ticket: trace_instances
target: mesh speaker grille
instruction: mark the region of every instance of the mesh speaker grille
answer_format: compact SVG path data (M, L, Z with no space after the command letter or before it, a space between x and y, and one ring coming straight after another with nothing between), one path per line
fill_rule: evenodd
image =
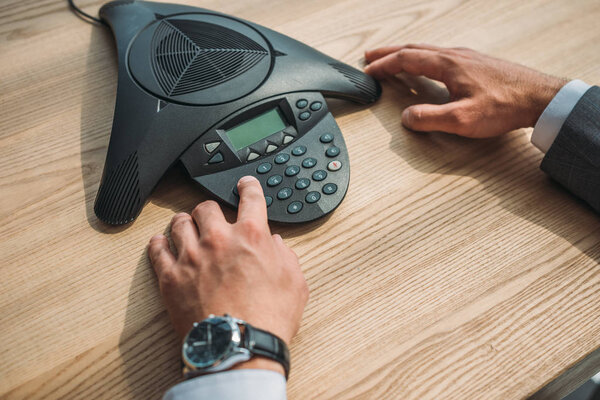
M152 70L162 90L169 96L183 95L215 86L232 79L246 72L258 63L269 54L262 46L245 36L233 30L214 24L198 21L178 19L161 20L152 38Z
M347 78L362 94L371 98L376 99L379 95L379 90L375 81L371 78L367 76L363 73L349 66L342 63L331 63L330 65Z
M96 215L103 221L107 223L116 225L123 224L133 221L140 211L141 205L139 182L138 161L137 152L134 152L112 170L108 172L102 181L98 192L94 207Z

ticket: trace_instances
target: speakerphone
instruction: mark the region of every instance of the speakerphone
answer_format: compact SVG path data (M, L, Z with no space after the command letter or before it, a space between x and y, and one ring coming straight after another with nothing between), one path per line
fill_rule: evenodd
M343 199L348 188L350 167L347 149L341 132L328 108L325 97L341 98L363 104L373 103L380 95L381 89L377 82L360 71L295 40L254 23L209 10L182 5L126 0L118 0L105 4L100 11L101 20L109 25L115 37L119 63L118 89L112 131L103 173L94 208L96 215L104 222L117 225L131 222L139 215L146 200L166 170L179 162L191 178L223 202L236 208L239 198L235 185L241 176L252 175L258 178L264 190L269 220L290 223L311 221L333 211Z

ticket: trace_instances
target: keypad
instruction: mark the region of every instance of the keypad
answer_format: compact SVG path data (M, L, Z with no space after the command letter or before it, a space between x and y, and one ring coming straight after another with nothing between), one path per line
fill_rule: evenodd
M305 178L300 178L302 179L297 180L295 185L296 189L300 190L305 189L309 186L311 182L309 179Z
M293 193L293 191L291 188L285 187L287 188L283 188L277 192L277 197L279 200L283 200L287 199L291 197Z
M338 147L334 146L330 147L326 150L326 155L329 157L335 157L339 155L340 154L340 150Z
M317 163L317 160L314 158L310 157L305 159L302 161L302 167L306 168L310 168L314 167Z
M275 157L274 162L277 164L283 164L287 162L290 158L290 155L286 153L280 153Z
M325 185L324 185L322 189L323 193L327 195L329 195L334 194L337 190L337 185L333 183L329 183Z
M324 180L327 176L327 172L323 170L316 170L312 175L312 179L316 181L320 181Z
M281 175L274 175L270 177L269 177L267 181L267 185L270 187L273 187L278 185L282 182L283 178Z
M300 156L306 153L307 149L306 146L300 145L301 146L297 146L292 150L292 154L295 156Z
M288 166L285 171L285 175L289 177L297 175L300 171L300 167L295 165L290 165L292 166Z
M319 192L313 191L307 194L305 198L305 201L310 204L316 203L320 198L321 196Z
M297 213L301 211L303 207L303 203L298 201L293 201L295 202L290 203L287 208L288 213L293 214Z
M325 181L332 176L335 183L335 172L341 169L343 163L336 158L341 154L341 149L333 144L335 138L333 133L325 133L317 137L318 144L322 143L326 145L320 157L326 156L330 158L325 164L320 166L319 156L312 158L306 145L296 145L291 147L289 152L278 153L272 149L267 148L266 153L273 151L271 157L259 162L255 172L260 175L271 174L266 181L266 187L272 188L265 197L267 207L276 208L285 207L288 214L295 214L301 212L305 207L309 207L311 213L318 209L311 208L325 197L333 195L338 192L338 185L330 180L326 184ZM322 102L315 102L311 103L304 99L300 99L296 104L297 108L304 109L303 113L311 114L308 110L317 111L323 107ZM296 139L291 135L288 142ZM237 197L237 188L235 186L234 191ZM298 157L294 163L293 157ZM213 156L219 151L215 150ZM314 168L319 165L321 169Z
M271 164L267 162L261 164L256 168L257 173L262 174L268 173L272 168L272 164Z

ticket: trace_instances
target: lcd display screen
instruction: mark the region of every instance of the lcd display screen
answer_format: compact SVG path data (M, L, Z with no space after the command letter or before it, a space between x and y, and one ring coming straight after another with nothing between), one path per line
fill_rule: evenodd
M259 141L283 129L287 126L278 109L274 108L231 129L226 131L227 135L235 149L239 150Z

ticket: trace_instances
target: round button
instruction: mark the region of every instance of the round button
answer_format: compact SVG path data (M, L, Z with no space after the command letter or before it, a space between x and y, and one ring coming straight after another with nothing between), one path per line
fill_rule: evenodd
M267 185L271 187L276 186L282 182L283 178L281 175L274 175L270 177L269 177L267 181Z
M300 171L300 167L295 165L291 165L286 168L285 173L286 176L293 176L297 175Z
M335 157L339 155L340 153L340 149L334 145L326 150L326 155L329 157Z
M306 178L302 178L298 180L297 179L295 186L296 188L300 190L305 189L310 185L310 180Z
M329 183L325 185L324 185L322 189L322 190L324 194L330 195L336 192L337 190L337 185L333 183Z
M316 181L320 181L324 180L327 176L327 172L323 170L316 170L312 175L312 179Z
M310 204L317 202L320 198L321 196L319 192L313 191L307 194L305 198L305 201Z
M300 120L305 121L309 119L311 115L311 113L307 111L300 113L298 117Z
M326 133L322 135L321 134L320 141L323 143L328 143L332 142L334 138L332 133Z
M262 174L268 173L272 168L272 166L270 163L266 162L259 165L256 170L257 173Z
M317 161L315 158L309 157L311 158L307 158L302 161L302 167L306 168L310 168L314 167L317 163Z
M318 101L314 101L310 106L310 109L313 111L317 111L321 109L322 107L322 103Z
M289 198L290 197L291 197L293 192L291 188L289 188L285 187L287 188L282 188L277 194L277 198L280 200L284 200Z
M302 203L298 201L293 201L295 202L290 203L287 208L288 213L293 214L297 213L301 211L303 207L303 205Z
M273 202L273 198L269 196L265 196L266 206L269 207L272 203Z
M306 146L300 145L301 146L297 146L292 150L292 154L295 156L300 156L306 153L307 149Z
M275 157L274 162L277 164L283 164L287 162L290 158L290 155L286 153L280 153Z
M340 169L342 165L340 161L336 160L329 162L327 168L331 171L336 171Z
M308 105L308 101L305 99L301 99L296 102L296 107L300 108L300 109L304 108Z

